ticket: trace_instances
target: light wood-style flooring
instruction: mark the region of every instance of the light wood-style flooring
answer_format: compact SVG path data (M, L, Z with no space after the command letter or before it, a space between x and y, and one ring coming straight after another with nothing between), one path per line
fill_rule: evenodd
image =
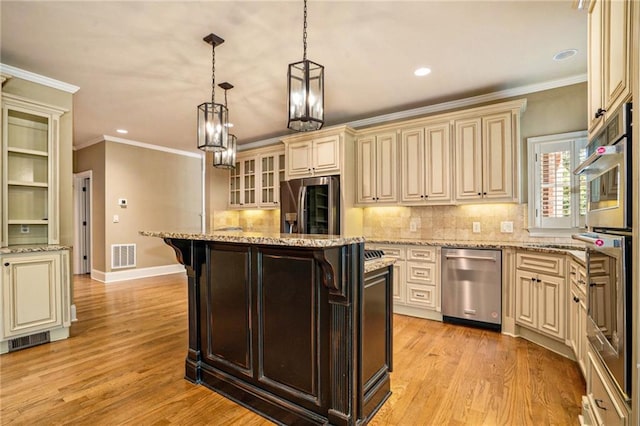
M70 339L43 345L0 356L0 424L147 425L266 425L270 422L202 386L195 385L183 379L184 361L187 345L186 276L179 274L104 285L83 276L74 277L74 287L78 321L72 324ZM393 394L371 423L375 425L576 425L585 385L576 363L523 340L504 336L497 333L396 315L394 319L394 370L391 377Z

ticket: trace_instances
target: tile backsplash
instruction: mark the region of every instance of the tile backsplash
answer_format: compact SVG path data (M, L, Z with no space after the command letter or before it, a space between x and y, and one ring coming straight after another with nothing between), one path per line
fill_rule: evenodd
M569 237L531 237L526 229L528 224L528 215L527 204L478 204L474 205L446 206L411 207L387 207L365 208L363 212L364 237L424 239L464 241L544 242L567 243L575 242ZM501 233L501 222L512 222L513 228L513 233ZM481 232L473 233L473 222L479 222Z
M221 210L213 212L213 217L210 221L210 229L213 230L233 226L241 227L245 232L279 232L280 210Z

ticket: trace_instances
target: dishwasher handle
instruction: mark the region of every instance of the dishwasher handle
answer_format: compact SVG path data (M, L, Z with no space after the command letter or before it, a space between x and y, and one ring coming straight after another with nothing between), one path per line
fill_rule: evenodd
M498 260L497 259L493 257L475 256L454 255L450 255L448 254L444 256L447 258L445 259L464 259L475 260L490 261L495 262Z

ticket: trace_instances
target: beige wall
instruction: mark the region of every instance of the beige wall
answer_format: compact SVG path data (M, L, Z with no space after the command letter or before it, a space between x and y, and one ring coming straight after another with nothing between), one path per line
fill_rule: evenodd
M106 271L105 264L106 257L105 252L105 183L105 142L101 142L78 151L74 152L74 172L92 171L91 186L91 194L93 211L91 221L92 246L90 251L91 255L91 268L100 271Z
M160 239L140 236L139 230L184 231L199 232L201 222L202 190L201 177L201 160L197 158L115 142L107 141L100 144L104 146L102 155L104 188L103 196L94 189L94 218L101 214L104 228L104 242L94 240L94 269L111 273L111 245L135 243L137 247L137 268L157 267L177 263L174 251ZM84 171L100 162L100 149L91 146L76 152L76 173ZM99 182L100 166L93 170L93 180ZM128 205L123 208L118 205L119 198L126 198ZM119 223L113 223L113 215L119 215ZM97 196L102 196L102 205L96 202Z
M59 208L60 244L71 247L73 243L73 212L72 167L73 103L73 94L14 77L6 81L2 88L2 92L17 95L34 101L59 107L70 110L61 117L60 122L59 167Z

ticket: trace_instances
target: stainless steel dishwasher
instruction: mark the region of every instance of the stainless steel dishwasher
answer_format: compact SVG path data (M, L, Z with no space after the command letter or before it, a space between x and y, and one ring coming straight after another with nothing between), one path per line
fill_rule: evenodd
M442 278L442 307L443 321L488 328L501 331L501 288L502 281L501 250L448 248L442 248L441 254Z

